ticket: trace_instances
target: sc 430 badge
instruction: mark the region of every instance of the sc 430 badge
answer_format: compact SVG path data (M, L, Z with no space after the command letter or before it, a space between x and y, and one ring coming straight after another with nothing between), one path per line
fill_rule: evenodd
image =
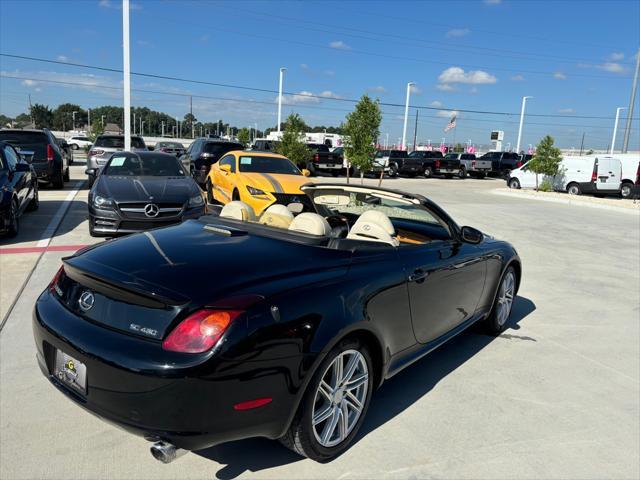
M132 323L129 327L130 330L152 337L157 338L158 334L157 330L146 327L144 327L134 323Z

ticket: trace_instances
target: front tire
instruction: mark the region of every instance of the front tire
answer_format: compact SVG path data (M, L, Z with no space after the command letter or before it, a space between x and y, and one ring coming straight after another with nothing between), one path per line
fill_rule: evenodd
M38 183L39 182L35 181L34 186L34 195L32 199L29 203L27 207L27 211L34 211L38 209L39 207L39 196Z
M211 182L210 180L207 180L206 185L206 192L207 200L209 204L216 204L218 203L215 199Z
M518 179L517 178L513 178L509 180L508 184L509 188L514 189L520 189L521 187Z
M461 167L458 173L458 177L461 179L465 179L467 175L466 169L463 167Z
M11 203L8 221L9 221L6 231L6 237L11 238L16 237L19 232L19 223L18 204L15 198Z
M356 339L342 341L333 348L317 370L308 387L288 432L279 440L286 446L301 455L320 462L331 460L345 451L350 445L357 434L368 409L373 389L373 365L370 353L366 345Z
M516 294L516 274L513 266L509 266L503 275L496 293L492 310L485 322L487 330L494 335L498 335L505 330L511 313Z
M235 201L240 201L241 199L239 192L237 189L234 189L233 193L232 194L232 200Z
M431 178L433 175L433 171L431 167L425 167L423 174L425 178Z
M390 178L394 178L398 176L398 168L396 164L392 163L389 167L389 172L388 174Z

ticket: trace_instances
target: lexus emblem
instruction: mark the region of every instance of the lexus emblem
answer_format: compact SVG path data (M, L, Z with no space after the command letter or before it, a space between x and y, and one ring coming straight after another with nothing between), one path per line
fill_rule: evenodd
M152 218L157 216L159 212L159 208L156 204L150 203L151 204L147 204L144 208L144 212L147 217L152 217Z
M95 300L94 294L88 291L84 291L81 295L78 301L81 310L85 311L85 312L89 310L93 307Z

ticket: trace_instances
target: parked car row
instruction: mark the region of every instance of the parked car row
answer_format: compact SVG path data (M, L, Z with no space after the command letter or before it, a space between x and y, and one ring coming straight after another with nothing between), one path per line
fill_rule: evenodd
M619 195L625 198L637 198L640 193L640 156L636 154L613 154L611 155L599 155L564 157L561 162L558 174L551 177L536 175L529 167L528 162L522 166L511 171L507 179L508 186L513 189L528 188L533 188L545 181L550 182L554 190L566 192L572 195L590 194L601 195Z

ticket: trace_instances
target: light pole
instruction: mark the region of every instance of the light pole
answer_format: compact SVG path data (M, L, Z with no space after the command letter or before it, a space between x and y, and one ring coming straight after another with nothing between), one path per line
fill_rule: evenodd
M616 113L614 126L612 139L610 149L610 154L613 154L615 149L615 144L618 126L619 117L620 111L626 109L626 107L619 107L616 109Z
M73 111L72 114L72 125L73 123L72 129L75 133L75 117L78 112L77 111Z
M165 136L164 131L165 122L163 120L161 123L161 133L162 131L161 136L163 137Z
M635 101L638 85L638 78L640 74L640 49L638 49L636 56L636 67L633 81L631 95L629 104L627 117L623 142L622 153L627 153L630 133L632 124L632 120L634 109Z
M133 116L133 125L132 123L133 129L132 134L135 135L136 118L136 114L134 111Z
M122 0L123 43L123 55L124 105L124 151L131 151L131 115L130 92L131 87L130 82L130 55L129 32L129 0Z
M101 125L104 130L104 123L105 115L101 115Z
M88 119L87 126L88 132L91 133L91 109L88 109L88 114L87 121Z
M278 134L281 130L281 123L282 101L283 78L286 68L282 67L279 70L279 87L278 104L277 127Z
M388 149L389 141L389 133L386 133L385 149Z
M406 140L406 134L408 118L409 103L411 87L415 85L414 81L407 83L406 99L404 118L403 132L402 139L401 150L405 150Z
M145 123L142 119L140 125L140 131L139 133L142 137L144 134L144 123Z
M534 98L531 96L524 96L522 99L522 103L520 119L516 149L516 153L519 153L520 151L521 138L522 134L523 124L525 108L527 99Z

